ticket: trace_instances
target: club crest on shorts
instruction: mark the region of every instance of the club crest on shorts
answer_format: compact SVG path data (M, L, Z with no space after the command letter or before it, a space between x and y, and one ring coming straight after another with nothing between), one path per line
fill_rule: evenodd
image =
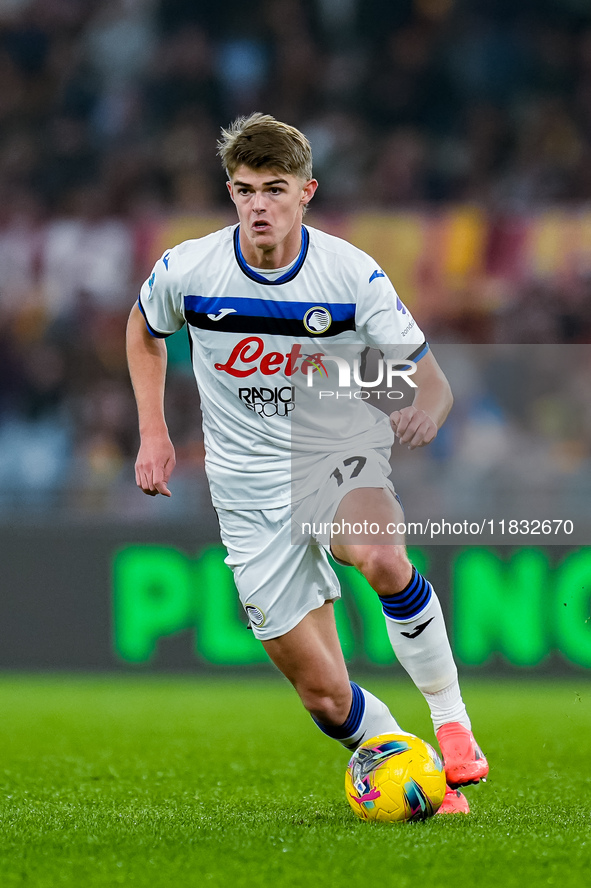
M255 606L251 605L246 605L245 610L249 619L250 623L258 628L262 627L265 623L266 617L263 611L259 608Z
M328 309L321 306L315 306L307 310L302 321L307 331L315 335L323 333L328 330L332 323L332 317Z

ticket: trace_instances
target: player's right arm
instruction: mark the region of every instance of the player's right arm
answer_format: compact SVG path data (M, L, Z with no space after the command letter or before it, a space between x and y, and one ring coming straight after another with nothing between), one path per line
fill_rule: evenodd
M127 359L137 405L141 442L135 467L136 481L144 493L153 496L158 495L171 496L168 483L176 462L174 448L170 439L164 415L164 397L167 355L166 345L163 339L152 337L136 302L131 311L127 328Z

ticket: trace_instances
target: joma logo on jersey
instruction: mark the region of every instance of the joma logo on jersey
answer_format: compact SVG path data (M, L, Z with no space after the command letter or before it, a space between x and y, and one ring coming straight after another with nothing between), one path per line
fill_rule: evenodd
M208 318L213 321L219 321L229 314L236 313L236 309L232 308L223 308L217 313L211 313L207 314Z
M285 386L280 388L254 387L241 387L238 391L239 397L249 409L263 416L286 416L295 408L295 387Z

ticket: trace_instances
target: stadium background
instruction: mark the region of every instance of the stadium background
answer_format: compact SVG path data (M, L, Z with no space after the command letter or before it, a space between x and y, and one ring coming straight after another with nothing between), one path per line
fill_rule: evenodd
M518 423L521 459L513 473L533 472L537 491L567 491L566 507L587 509L591 492L591 403L589 390L591 315L591 13L586 0L398 0L274 0L224 4L147 0L1 0L0 7L0 542L1 555L0 666L6 669L232 669L268 669L241 623L225 568L203 472L203 449L197 401L183 333L171 338L167 414L178 458L170 502L144 497L135 486L136 418L124 358L124 323L138 288L165 247L233 221L214 148L218 130L237 114L263 109L302 128L311 138L320 188L308 221L353 241L380 261L434 344L553 345L579 349L577 415L566 414L559 395L533 391L530 411L511 401L511 379L493 408L476 386L449 419L447 438L472 442L468 449L432 447L405 464L417 500L430 498L436 478L446 496L468 465L475 482L504 472L501 444ZM416 555L427 566L449 614L456 653L465 671L576 672L591 667L591 555L585 547L422 548ZM392 668L362 587L346 573L341 629L348 656L373 669ZM531 463L542 432L553 445L545 457Z

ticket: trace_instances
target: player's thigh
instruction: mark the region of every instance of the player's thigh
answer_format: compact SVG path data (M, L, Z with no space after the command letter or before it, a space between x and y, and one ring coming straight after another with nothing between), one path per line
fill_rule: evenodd
M347 557L356 551L369 547L385 547L393 549L399 556L404 557L405 549L405 535L404 514L400 504L393 492L388 488L369 487L356 489L347 493L339 503L333 521L333 533L331 537L331 551L337 559L350 563L357 563Z
M389 477L390 467L385 449L376 449L362 453L338 455L326 460L310 475L317 484L316 489L294 505L293 520L293 543L308 535L330 552L330 539L336 535L359 538L360 534L368 536L371 530L379 534L379 528L374 519L375 503L379 502L384 519L384 527L391 516L389 507L392 502L396 503L394 488ZM350 520L350 524L340 534L334 522L343 517ZM346 510L341 506L347 504ZM364 530L364 520L367 525Z

